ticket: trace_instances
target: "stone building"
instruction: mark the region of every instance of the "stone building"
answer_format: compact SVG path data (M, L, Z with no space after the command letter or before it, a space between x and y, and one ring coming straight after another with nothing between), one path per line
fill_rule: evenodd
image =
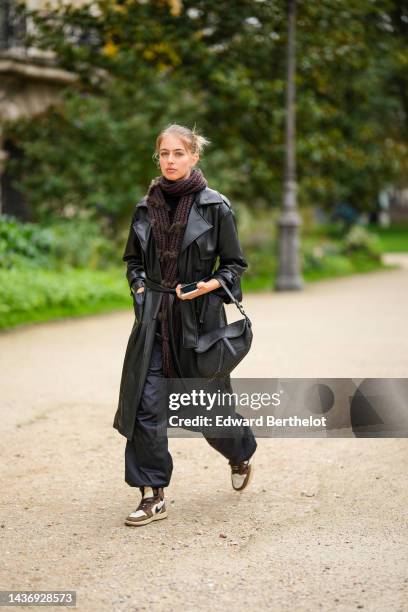
M4 138L4 123L24 117L34 118L51 104L57 103L60 90L76 80L75 75L57 67L51 53L28 47L24 42L25 35L33 26L17 11L17 3L23 0L0 0L0 213L14 214L24 219L29 217L24 200L20 193L13 188L5 169L5 160L11 156L19 155L10 142ZM30 9L39 9L46 5L46 0L25 0L25 5Z

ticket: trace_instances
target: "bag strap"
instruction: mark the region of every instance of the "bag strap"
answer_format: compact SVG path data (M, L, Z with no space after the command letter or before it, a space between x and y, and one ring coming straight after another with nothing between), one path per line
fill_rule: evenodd
M250 321L243 308L236 298L233 295L229 289L226 285L226 283L221 278L217 277L217 279L220 284L229 296L238 309L245 318L249 321Z

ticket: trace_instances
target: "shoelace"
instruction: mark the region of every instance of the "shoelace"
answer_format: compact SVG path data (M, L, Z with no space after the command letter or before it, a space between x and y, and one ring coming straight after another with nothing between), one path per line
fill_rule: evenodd
M159 503L161 501L160 497L150 497L146 498L142 498L142 499L139 505L138 510L143 510L143 511L151 505L155 503Z
M241 473L246 470L249 464L248 461L244 461L239 464L235 465L232 465L231 468L233 473Z

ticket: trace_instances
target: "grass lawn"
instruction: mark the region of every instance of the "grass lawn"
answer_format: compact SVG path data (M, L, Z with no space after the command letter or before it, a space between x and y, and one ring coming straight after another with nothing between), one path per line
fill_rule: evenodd
M81 316L125 309L132 311L133 306L125 276L125 265L101 271L97 270L67 268L60 271L34 268L19 270L0 270L0 329L5 329L28 323L41 322L56 319ZM359 273L365 273L381 269L396 268L355 254L352 258L334 253L326 256L313 267L309 267L303 275L305 283ZM249 268L242 280L243 292L274 291L276 275L276 258L271 244L266 247L248 253ZM408 226L385 228L369 227L379 238L383 252L408 252ZM327 226L318 228L302 237L302 244L311 247L319 244L327 238L335 245L336 239L334 228ZM251 269L256 272L251 274Z
M358 262L350 262L348 258L336 256L327 260L326 265L322 270L314 270L302 275L305 283L316 282L322 280L341 277L361 273L366 273L374 271L395 269L398 266L387 264L377 264L370 261L362 260ZM276 278L276 270L270 274L253 278L247 278L243 277L242 282L243 292L257 292L273 290Z
M408 252L408 224L404 224L392 225L385 228L372 224L365 227L369 232L377 236L379 240L382 252ZM315 241L329 237L333 240L336 240L337 236L337 230L335 225L321 225L310 231L303 238Z
M379 228L375 226L369 226L368 229L379 237L383 252L408 252L408 225L405 226L400 225L396 226L391 226L387 228Z
M4 329L27 323L44 321L68 317L78 317L83 315L114 311L120 309L134 309L123 268L113 268L109 270L97 271L85 269L75 269L69 268L63 271L34 269L30 270L0 270L0 329Z

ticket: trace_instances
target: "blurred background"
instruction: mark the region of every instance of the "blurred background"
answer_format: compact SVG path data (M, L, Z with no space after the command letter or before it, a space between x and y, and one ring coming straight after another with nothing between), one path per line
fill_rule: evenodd
M228 196L235 210L241 241L249 267L243 278L243 291L274 291L278 265L278 221L284 201L288 20L287 1L240 0L239 4L221 0L117 0L80 1L0 0L0 329L24 323L132 307L122 257L133 209L159 171L152 160L156 134L171 121L198 128L212 143L199 164L212 187ZM383 254L408 252L408 6L396 0L325 1L298 4L296 18L296 162L297 202L300 218L299 263L304 282L376 270L389 266Z

